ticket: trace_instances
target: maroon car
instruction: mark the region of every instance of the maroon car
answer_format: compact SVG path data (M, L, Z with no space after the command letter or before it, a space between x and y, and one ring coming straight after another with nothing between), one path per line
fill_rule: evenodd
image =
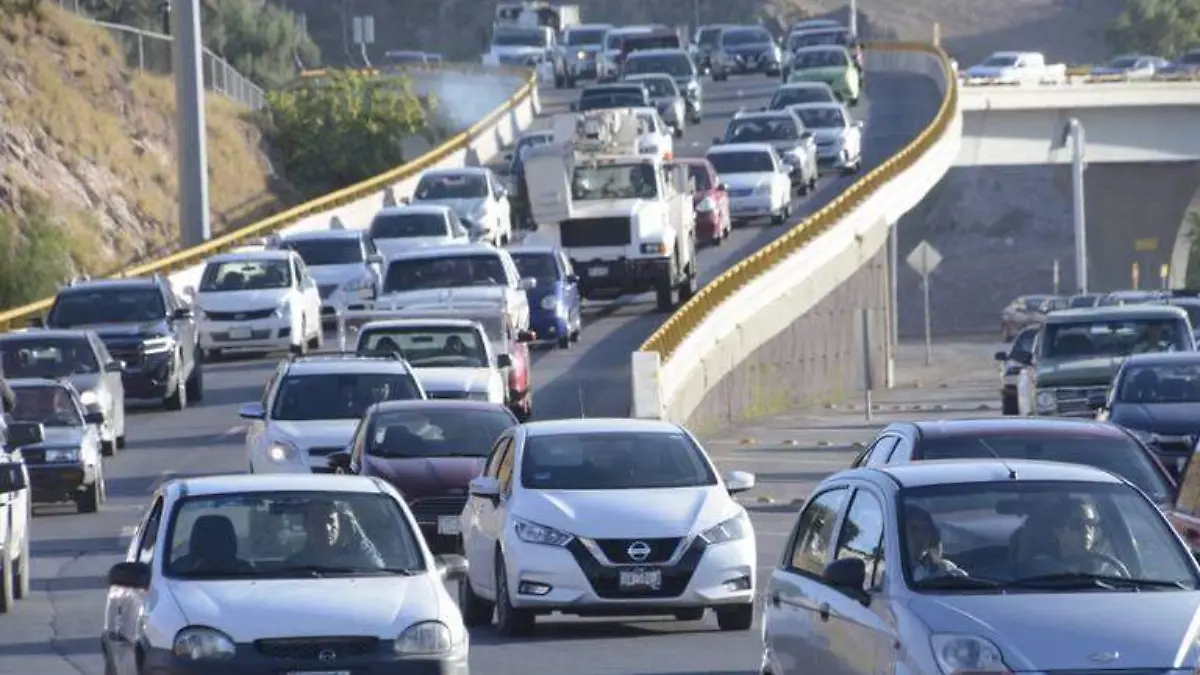
M694 197L695 220L698 239L711 245L718 245L728 236L732 229L727 190L724 184L720 183L717 173L711 162L703 158L679 158L678 162L688 167L689 175L695 186Z
M467 487L470 480L478 476L496 438L505 430L519 423L504 405L473 401L443 400L389 401L372 406L362 419L347 450L330 456L329 461L334 471L383 478L403 495L433 553L457 553L460 548L460 516L468 498Z

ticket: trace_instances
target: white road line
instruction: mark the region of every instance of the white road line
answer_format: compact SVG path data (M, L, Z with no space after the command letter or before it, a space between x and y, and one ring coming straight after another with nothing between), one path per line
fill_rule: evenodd
M223 434L225 436L233 436L245 433L247 431L247 427L244 425L236 425L226 430Z

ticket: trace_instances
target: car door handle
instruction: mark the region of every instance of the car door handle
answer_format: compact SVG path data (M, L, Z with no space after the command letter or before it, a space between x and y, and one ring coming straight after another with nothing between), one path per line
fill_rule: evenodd
M822 602L818 607L818 613L822 621L828 621L831 616L831 608L828 602Z

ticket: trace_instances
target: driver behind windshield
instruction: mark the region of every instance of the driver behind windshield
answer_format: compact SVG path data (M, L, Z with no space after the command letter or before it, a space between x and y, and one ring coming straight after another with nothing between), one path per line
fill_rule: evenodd
M1111 576L1128 576L1128 571L1115 559L1099 550L1100 532L1100 514L1094 503L1080 498L1070 498L1052 505L1040 514L1039 522L1034 523L1032 548L1035 552L1028 561L1020 565L1022 576L1039 576L1055 574L1087 574Z
M353 515L338 507L334 502L326 500L315 500L305 506L303 513L303 525L305 536L305 544L301 549L284 561L284 567L308 567L354 569L380 569L386 566L383 559L373 542L369 539Z
M948 559L944 558L940 531L928 512L918 507L907 506L904 513L906 528L906 550L911 565L913 582L920 582L929 578L950 576L963 577L968 574Z
M1136 354L1141 353L1152 353L1170 351L1174 351L1175 348L1173 342L1166 339L1164 335L1165 331L1161 323L1155 322L1146 325L1141 332L1137 341L1132 348L1132 353Z

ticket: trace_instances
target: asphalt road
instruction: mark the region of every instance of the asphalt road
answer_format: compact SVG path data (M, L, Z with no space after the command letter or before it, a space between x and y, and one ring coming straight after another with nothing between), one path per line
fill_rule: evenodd
M206 400L183 412L129 411L128 448L107 464L109 500L96 515L77 515L70 509L39 508L33 523L34 593L11 613L0 617L0 673L51 675L103 672L98 652L108 568L120 558L152 491L170 477L245 471L246 461L242 444L243 427L236 413L239 404L257 398L274 361L249 360L206 365ZM719 635L711 618L693 623L643 621L626 625L556 618L531 641L501 642L487 629L473 635L472 663L476 672L499 675L570 671L578 673L744 673L757 669L757 631ZM628 356L664 317L653 312L652 298L646 296L587 308L582 340L570 350L540 352L535 358L535 414L537 418L623 416L629 407ZM866 121L866 168L870 168L902 147L929 120L936 106L936 91L919 77L874 75L855 114ZM736 110L764 105L777 81L759 76L706 84L706 120L675 141L677 155L701 154ZM785 231L785 226L740 228L720 247L700 252L703 283ZM761 559L766 566L778 558L790 515L755 512ZM853 178L825 178L814 195L796 205L796 219L816 209L850 184ZM543 91L546 114L564 111L573 92ZM543 649L546 640L555 642L554 650Z

